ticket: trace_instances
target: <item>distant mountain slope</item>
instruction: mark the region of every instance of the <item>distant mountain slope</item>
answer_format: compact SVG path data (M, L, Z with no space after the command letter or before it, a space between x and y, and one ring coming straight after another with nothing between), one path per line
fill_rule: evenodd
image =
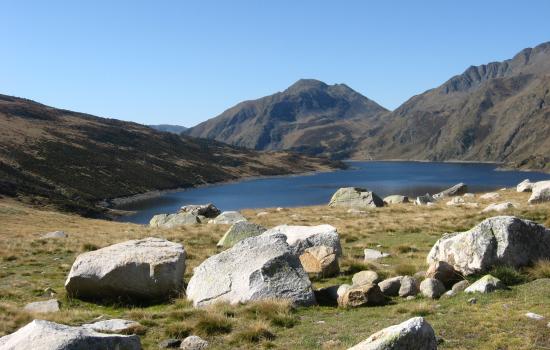
M162 124L158 124L160 125L147 125L150 127L156 130L161 131L168 132L176 134L180 134L187 129L186 127L178 125Z
M518 167L550 170L550 43L545 43L536 47L523 50L511 59L468 68L464 73L453 77L439 87L413 97L393 112L385 117L381 126L358 140L358 145L354 154L354 158L446 160L487 161L502 161Z
M364 128L388 111L375 102L365 97L343 84L329 85L316 80L304 79L297 82L284 91L255 100L240 103L216 117L187 130L186 134L197 137L213 139L235 145L258 150L293 150L316 155L327 155L336 158L348 157L354 140Z
M333 168L336 164L320 159L314 159L287 153L261 153L233 147L213 141L195 139L157 131L139 124L104 118L50 107L28 100L0 95L0 194L19 196L34 203L49 203L66 210L76 211L86 215L96 215L101 211L95 204L100 200L131 195L153 190L192 186L234 179L245 176L264 175L275 175Z

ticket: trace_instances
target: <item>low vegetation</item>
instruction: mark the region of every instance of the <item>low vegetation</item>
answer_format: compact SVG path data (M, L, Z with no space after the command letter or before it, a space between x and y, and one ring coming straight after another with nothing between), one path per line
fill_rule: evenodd
M124 318L137 321L144 327L137 330L145 349L154 349L162 339L181 338L191 334L199 335L209 341L213 349L235 348L252 349L266 348L283 349L344 349L364 339L376 331L415 316L425 316L442 340L440 349L550 349L550 333L546 325L550 316L550 281L550 261L541 261L528 268L517 270L505 266L497 267L491 272L509 285L511 289L484 295L476 295L477 304L467 303L471 295L459 294L455 297L430 300L419 297L413 300L395 298L387 306L350 309L323 306L296 308L284 301L270 300L234 306L221 303L197 310L182 296L161 304L143 306L120 303L99 304L67 298L63 286L70 267L78 254L129 239L157 236L182 243L188 253L185 281L191 277L193 269L207 257L218 252L216 243L229 226L222 225L196 225L164 230L132 224L90 219L54 211L38 210L9 199L0 199L0 335L9 334L34 318L22 310L25 303L50 298L51 290L62 303L61 312L39 316L41 318L72 325L87 323L100 316ZM344 256L340 263L342 272L337 277L312 279L315 288L350 282L354 273L366 269L376 270L383 278L426 270L425 257L432 246L443 233L469 229L485 218L500 213L480 213L489 202L476 198L472 200L481 203L479 208L448 207L444 202L431 207L422 207L406 204L368 210L362 214L349 214L345 208L311 207L278 210L272 209L242 210L243 214L252 221L267 227L283 224L311 225L327 223L336 227L340 233ZM531 206L526 205L528 194L502 190L499 201L512 201L520 206L504 213L530 219L550 227L550 204ZM363 248L373 248L392 254L376 263L363 262ZM40 239L41 234L62 229L69 237L60 239ZM547 321L534 321L523 316L527 311L547 316ZM269 211L268 215L257 217L259 211Z

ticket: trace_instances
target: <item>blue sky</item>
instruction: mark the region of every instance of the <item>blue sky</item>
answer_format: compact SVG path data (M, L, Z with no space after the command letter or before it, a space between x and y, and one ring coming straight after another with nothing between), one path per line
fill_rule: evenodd
M550 1L324 1L320 0L234 1L54 1L1 0L0 5L0 30L3 35L0 47L0 93L30 98L49 105L109 117L146 123L169 123L190 126L216 115L242 100L252 99L283 90L299 78L316 78L331 84L344 83L391 110L413 95L438 85L471 65L509 58L522 49L550 40Z

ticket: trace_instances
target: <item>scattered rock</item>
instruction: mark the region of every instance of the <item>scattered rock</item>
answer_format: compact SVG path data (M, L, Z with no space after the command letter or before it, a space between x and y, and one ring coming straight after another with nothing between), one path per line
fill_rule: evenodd
M543 320L545 317L541 315L535 313L529 312L528 312L524 315L528 318L535 320Z
M180 349L191 350L202 350L207 349L208 345L208 342L197 336L193 335L189 336L182 341L180 345Z
M216 206L211 203L206 204L198 205L188 205L181 207L180 212L186 213L190 213L196 216L202 216L206 218L214 218L218 216L221 212Z
M287 242L295 254L299 256L308 248L318 246L325 246L333 248L335 253L339 258L342 254L342 251L340 243L340 237L335 227L324 224L326 225L308 226L301 226L283 225L277 226L265 232L264 235L281 234L285 235Z
M440 199L444 197L457 196L461 195L467 192L467 185L463 183L459 183L443 191L438 193L433 196L436 200Z
M448 263L444 261L436 261L429 266L428 270L425 275L425 277L430 278L434 278L442 282L446 288L451 288L454 284L462 279L461 275L457 273L453 266Z
M315 274L321 277L331 277L337 275L339 272L338 258L333 248L325 246L314 246L306 249L303 254L299 258L304 270L308 273Z
M43 301L31 302L24 307L24 310L30 313L49 313L58 312L60 309L60 305L58 300L56 299L49 299L51 300Z
M409 276L405 276L401 279L401 283L400 288L398 294L401 297L415 296L419 293L419 289L418 282L415 278Z
M436 202L435 201L435 200L428 192L427 194L420 196L417 197L415 201L415 205L427 205L430 203Z
M346 292L346 291L352 287L351 285L347 284L341 284L337 290L337 295L338 297L342 297Z
M477 299L475 298L469 298L467 302L471 305L473 305L477 303Z
M546 202L550 201L550 181L541 181L535 183L532 188L532 194L529 199L528 202L530 204L534 204Z
M489 275L485 275L485 276L481 278L465 289L464 292L469 293L473 293L477 292L482 293L488 293L492 292L496 290L501 290L506 289L505 285L497 278L493 276Z
M380 207L384 206L383 200L373 192L367 190L362 188L350 187L345 188L341 188L336 192L334 194L329 202L329 206L334 207L344 207L367 208Z
M394 204L409 203L409 199L407 196L399 195L392 195L385 197L383 200L385 204Z
M390 254L381 252L377 250L366 248L368 249L364 249L364 260L367 261L373 261L390 256Z
M81 327L89 328L95 331L103 333L128 334L130 334L142 327L140 323L134 321L121 319L111 319L99 321L91 324L85 324Z
M159 344L159 348L163 349L170 348L179 348L182 341L181 339L168 339L161 341Z
M517 206L511 202L504 202L502 203L497 203L499 204L493 203L491 204L484 209L483 208L482 213L493 211L495 211L499 212L511 209L517 208Z
M247 221L247 220L243 215L236 211L225 211L220 214L216 217L215 218L208 221L209 224L234 224L241 221Z
M263 233L267 230L265 227L246 221L241 221L232 225L220 240L217 244L218 247L230 247L243 239L259 235Z
M361 271L353 275L352 280L353 285L356 286L360 286L366 284L375 284L379 282L379 278L378 274L374 271L368 270L364 271Z
M338 300L338 305L342 307L351 308L365 306L372 306L383 305L386 300L379 287L375 284L365 284L360 286L353 286L347 290Z
M445 293L446 289L442 282L436 279L432 278L427 278L421 282L420 286L420 290L423 296L433 299L436 299L440 297Z
M378 284L383 294L387 296L397 296L399 292L401 286L401 282L403 278L403 276L396 276L398 277L389 278L379 283Z
M347 210L347 213L357 215L362 215L367 214L367 211L357 209L353 208L351 208Z
M85 327L73 327L42 320L35 320L11 334L0 338L0 349L21 350L35 349L52 350L86 349L91 350L117 349L124 350L140 350L141 346L139 337L135 335L124 335L100 333Z
M433 329L431 325L421 317L414 317L400 324L388 327L372 335L364 341L348 349L349 350L436 350L438 342Z
M497 216L485 220L468 231L443 235L435 244L428 255L427 260L429 265L442 261L446 262L463 275L469 275L484 272L496 265L504 265L518 268L550 256L550 231L543 226L528 220L524 220L511 216Z
M480 199L488 200L492 200L496 199L500 197L500 194L499 194L495 192L488 192L490 193L486 193L480 196Z
M311 305L316 303L310 281L299 260L286 241L286 237L281 234L264 234L242 240L229 249L208 258L195 269L187 287L187 296L195 306L203 306L223 301L233 304L255 300L274 298L287 299L299 305Z
M156 215L150 220L149 227L166 228L172 228L185 225L197 224L201 223L199 219L196 215L190 213L184 212L185 213L167 214L162 214Z
M517 192L531 192L534 185L534 183L530 182L530 180L529 179L525 179L525 180L518 184L516 188Z
M79 255L73 264L65 284L68 294L77 297L86 298L123 297L141 299L163 299L180 292L183 290L183 275L185 271L185 260L186 254L182 245L158 238L146 238L139 240L133 240L116 244L100 249Z
M66 238L67 236L64 231L54 231L52 232L46 233L41 236L40 238L45 239L53 239L62 238Z
M455 283L452 287L451 291L455 293L463 292L470 284L467 280L462 280L462 281Z
M465 200L461 197L453 197L453 198L445 204L448 206L459 206L465 204Z

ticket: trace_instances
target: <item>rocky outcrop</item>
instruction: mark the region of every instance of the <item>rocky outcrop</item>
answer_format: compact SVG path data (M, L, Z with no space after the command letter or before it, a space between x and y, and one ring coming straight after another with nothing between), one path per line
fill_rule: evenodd
M286 240L294 253L298 256L304 253L307 248L318 246L322 246L331 247L339 258L342 254L342 251L339 234L334 226L324 224L326 225L307 226L280 225L266 231L263 235L282 234L286 236Z
M189 213L195 216L202 216L206 218L214 218L218 216L221 212L213 203L207 203L209 204L195 205L188 205L181 207L180 212Z
M502 290L507 288L504 283L497 278L491 275L486 275L481 278L468 287L463 291L466 293L473 293L477 292L482 293L488 293L492 292L496 290Z
M232 225L220 240L217 244L218 247L231 247L235 244L243 239L259 235L263 233L267 230L265 227L246 221L241 221Z
M133 240L116 244L100 249L79 255L73 264L65 283L65 287L68 294L75 297L95 299L100 298L117 298L145 299L149 300L166 298L183 290L183 275L185 271L185 262L186 254L182 245L158 238L146 238L139 240Z
M494 200L499 198L500 196L500 194L495 192L489 192L484 194L479 197L480 199L489 200Z
M396 204L407 203L409 202L409 198L407 196L399 195L391 195L384 198L383 201L386 204Z
M200 222L199 218L195 215L191 213L183 212L185 213L167 214L159 214L154 216L150 221L149 225L150 227L165 228L172 228L185 225L199 224Z
M305 271L308 273L316 275L320 277L331 277L336 275L340 272L337 254L332 247L322 246L314 246L306 249L299 257L301 263Z
M382 305L386 302L386 298L382 293L379 287L375 284L364 284L359 286L353 286L345 291L343 295L338 299L338 305L342 307L348 308L352 308L366 306L373 306Z
M433 196L436 200L445 197L455 196L459 196L465 194L467 191L467 185L463 183L459 183L443 191L438 193Z
M540 259L548 259L550 255L550 231L543 226L531 221L525 220L510 216L497 216L485 220L468 231L446 234L434 244L427 258L428 265L435 264L440 261L446 262L462 275L469 275L484 272L496 265L505 265L515 267L522 267Z
M364 341L348 349L349 350L437 350L437 339L434 331L430 324L421 317L414 317L400 324L388 327L372 335Z
M86 327L73 327L42 320L34 320L14 333L0 338L0 349L13 350L85 350L104 350L108 349L125 350L140 350L141 346L139 337L134 335L126 335L108 334L100 333Z
M234 224L238 222L247 221L247 220L243 215L236 211L225 211L220 214L213 219L209 220L208 223L211 224L227 224L229 225Z
M187 287L187 297L196 306L203 306L220 301L228 302L234 304L257 300L275 298L286 299L300 305L310 305L315 303L315 297L309 279L298 258L286 241L286 237L281 234L265 234L240 241L231 248L207 259L194 269L194 273Z
M334 194L329 202L329 206L334 207L342 207L365 208L371 208L380 207L384 206L384 201L378 196L373 192L366 189L353 187L348 187L346 188L341 188L336 192Z
M532 188L532 194L528 200L529 205L530 204L535 204L539 203L548 202L550 201L550 181L541 181L535 183Z

